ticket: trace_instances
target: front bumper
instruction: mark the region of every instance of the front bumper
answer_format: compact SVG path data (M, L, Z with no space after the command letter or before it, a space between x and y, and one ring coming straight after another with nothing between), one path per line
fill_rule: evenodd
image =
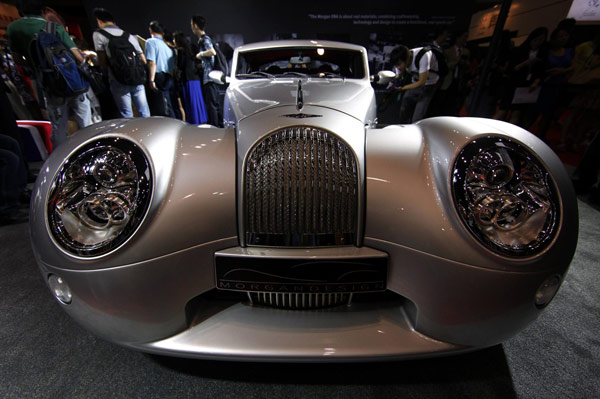
M330 361L377 360L431 356L468 350L468 348L437 341L418 333L413 329L401 303L375 304L358 303L334 308L306 311L292 311L256 306L245 303L234 303L210 317L171 337L151 343L130 345L135 349L160 354L218 359L279 361L292 359L296 361Z
M491 270L450 261L394 244L367 239L368 244L389 254L388 289L396 294L392 300L359 302L321 310L285 310L252 305L244 298L230 301L213 299L206 294L215 288L214 264L199 259L212 259L215 252L235 245L234 237L140 263L124 266L87 271L61 269L42 264L42 273L60 275L71 287L73 299L70 305L60 304L68 313L87 329L112 342L147 352L189 357L278 361L282 360L309 361L321 359L348 361L434 356L489 346L505 340L536 318L540 311L534 304L535 292L552 271L520 273Z

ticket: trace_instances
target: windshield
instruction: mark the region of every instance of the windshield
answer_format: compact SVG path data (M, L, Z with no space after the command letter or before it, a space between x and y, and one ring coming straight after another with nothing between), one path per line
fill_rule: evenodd
M307 48L296 47L290 48L265 49L243 52L239 53L236 72L236 78L241 79L262 78L271 78L285 76L306 76L315 77L361 79L365 77L365 71L362 53L358 51L345 49L316 47Z

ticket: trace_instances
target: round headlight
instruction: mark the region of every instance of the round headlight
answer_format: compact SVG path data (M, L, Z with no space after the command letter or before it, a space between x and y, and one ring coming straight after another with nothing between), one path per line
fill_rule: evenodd
M121 138L112 137L99 139L84 146L68 158L56 175L51 188L47 211L50 230L56 241L67 251L80 256L97 256L107 253L125 242L137 228L145 215L150 201L152 188L152 178L149 163L143 151L131 141Z
M509 139L494 136L477 139L466 146L459 155L454 166L452 187L454 199L460 216L467 229L483 244L494 251L503 255L524 257L534 255L540 252L550 244L557 231L560 218L560 208L558 195L552 179L545 167L531 152L522 145Z

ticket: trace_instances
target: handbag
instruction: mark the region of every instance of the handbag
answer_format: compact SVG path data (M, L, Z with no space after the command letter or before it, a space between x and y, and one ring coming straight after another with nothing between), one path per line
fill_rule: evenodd
M104 79L104 76L100 68L91 66L86 63L82 63L78 65L79 71L85 80L90 83L90 85L95 94L101 94L105 92L107 86Z
M154 116L169 116L168 104L163 92L158 89L148 88L146 90L146 95L151 115Z

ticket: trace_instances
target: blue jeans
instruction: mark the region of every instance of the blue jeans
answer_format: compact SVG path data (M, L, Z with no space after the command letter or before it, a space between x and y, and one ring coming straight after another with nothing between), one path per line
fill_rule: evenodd
M72 112L79 127L81 129L91 124L91 108L90 103L85 93L74 97L67 98L46 96L46 103L47 109L52 125L52 132L51 139L54 147L56 147L64 142L67 137L69 112Z
M144 85L131 86L133 85L124 85L115 80L111 79L110 82L110 89L118 110L123 118L130 118L134 117L131 103L132 99L140 117L150 117L150 111L146 97Z

